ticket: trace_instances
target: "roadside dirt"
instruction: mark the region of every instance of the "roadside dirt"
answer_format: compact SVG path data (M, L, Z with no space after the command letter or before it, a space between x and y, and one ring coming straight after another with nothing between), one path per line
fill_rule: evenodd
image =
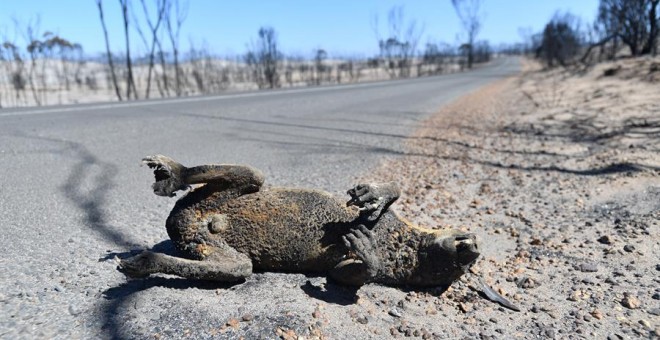
M510 311L479 297L475 279L468 276L428 303L428 296L408 295L405 304L424 306L395 322L392 334L406 336L408 327L415 330L431 328L438 338L606 338L657 337L660 333L660 94L660 58L622 61L601 65L580 74L560 70L542 71L528 61L523 76L497 83L460 99L431 118L411 139L407 156L389 161L366 180L394 180L402 183L404 195L395 208L405 217L421 225L439 228L458 228L477 233L483 256L474 267L475 273L521 308L521 312Z

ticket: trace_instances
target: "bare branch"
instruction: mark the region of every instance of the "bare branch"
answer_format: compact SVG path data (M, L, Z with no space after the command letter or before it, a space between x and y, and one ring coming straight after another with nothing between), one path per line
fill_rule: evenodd
M104 14L102 4L102 0L97 0L97 5L99 12L100 19L104 33L106 48L107 56L113 83L118 100L122 102L122 98L116 75L112 57L111 49L110 48L108 34L104 18Z
M458 16L461 21L463 28L467 35L467 45L468 63L468 68L472 67L474 56L473 47L477 36L481 30L483 17L480 11L482 0L452 0L452 3Z

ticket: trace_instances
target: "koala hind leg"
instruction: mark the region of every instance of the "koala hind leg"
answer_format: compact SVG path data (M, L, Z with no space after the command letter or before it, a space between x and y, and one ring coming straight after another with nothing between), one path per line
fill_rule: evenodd
M252 274L252 263L248 256L237 251L232 248L220 249L213 247L208 247L210 254L202 260L196 260L186 259L149 251L145 251L133 257L121 261L118 268L122 272L129 277L136 278L144 277L158 273L168 274L193 279L227 282L233 282L242 280Z
M184 190L188 188L193 184L205 184L215 191L223 191L231 189L239 194L244 194L258 191L264 182L264 176L259 170L245 165L222 164L214 165L204 165L192 167L186 167L172 159L166 156L160 155L153 155L142 158L142 162L152 168L155 176L155 181L152 186L154 193L160 196L165 196L174 197L177 190Z

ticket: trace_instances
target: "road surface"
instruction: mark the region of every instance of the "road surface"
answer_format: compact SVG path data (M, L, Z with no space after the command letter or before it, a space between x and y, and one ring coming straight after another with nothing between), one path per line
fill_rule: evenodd
M177 279L156 279L126 283L112 258L150 247L168 238L163 223L175 201L151 194L152 173L138 164L142 156L159 153L173 157L186 165L213 163L246 163L263 170L270 185L318 187L340 195L360 176L386 158L404 154L403 141L422 121L445 104L488 83L515 74L519 68L518 59L501 59L474 71L434 77L363 84L242 93L204 97L105 104L0 110L0 163L2 167L0 205L0 266L0 338L131 338L192 336L196 338L209 336L233 315L251 314L265 329L278 324L278 315L296 309L301 289L297 286L301 275L261 274L241 285L225 289ZM272 285L285 287L280 295L273 296L278 290ZM269 282L260 285L262 275Z

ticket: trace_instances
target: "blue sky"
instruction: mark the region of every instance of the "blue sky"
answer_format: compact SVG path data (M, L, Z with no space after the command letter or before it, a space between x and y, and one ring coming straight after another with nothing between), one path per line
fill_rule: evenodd
M287 0L270 1L238 0L232 1L190 0L187 19L184 23L181 34L182 50L187 50L191 39L197 44L205 42L214 53L222 55L234 55L244 53L249 42L255 39L259 27L266 25L274 27L278 34L281 49L286 53L308 55L316 48L323 48L332 56L371 55L377 53L377 44L372 22L374 16L379 15L381 25L385 25L388 10L394 6L404 6L406 19L415 19L424 28L420 46L429 41L455 43L459 41L461 27L450 0L352 0L319 1ZM52 31L72 41L82 44L86 54L91 55L104 51L105 47L95 0L0 0L0 38L7 35L10 39L15 35L13 19L25 23L39 15L41 20L40 31ZM493 45L520 41L519 28L529 28L538 32L557 10L570 11L588 22L593 21L599 0L484 0L482 11L485 16L483 27L478 39L489 40ZM116 51L124 49L121 13L117 0L103 0L112 48ZM131 32L134 49L144 53L144 48L135 32ZM133 0L135 9L141 14L139 0Z

